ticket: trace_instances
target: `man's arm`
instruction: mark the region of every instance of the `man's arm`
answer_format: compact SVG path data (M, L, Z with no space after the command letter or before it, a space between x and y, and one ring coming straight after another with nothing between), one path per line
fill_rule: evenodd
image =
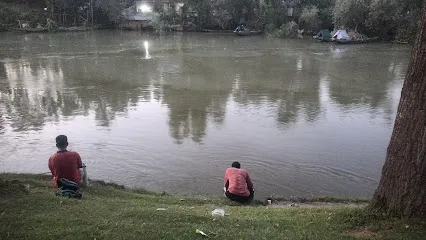
M78 168L83 168L83 166L81 158L79 154L77 153L75 153L77 158L77 162Z
M52 158L53 157L49 158L48 163L49 170L51 171L52 175L54 175L53 167L53 163Z
M229 181L228 170L225 172L224 183L224 187L227 189L229 185Z
M252 190L254 187L252 182L247 172L246 180L248 188Z

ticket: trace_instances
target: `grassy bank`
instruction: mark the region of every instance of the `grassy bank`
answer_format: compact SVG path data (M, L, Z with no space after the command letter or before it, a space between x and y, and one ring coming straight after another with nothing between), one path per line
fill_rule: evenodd
M96 183L91 187L84 189L84 196L82 200L69 199L55 196L52 190L49 177L37 175L0 174L0 239L199 239L204 238L195 232L197 228L209 234L209 238L218 239L423 239L426 234L426 220L415 219L409 220L393 219L386 216L368 214L363 207L325 207L267 208L259 204L244 206L233 204L222 198L180 197L156 194L140 190L126 190L118 186ZM227 216L212 218L211 211L216 208L225 208ZM166 210L156 210L161 208Z

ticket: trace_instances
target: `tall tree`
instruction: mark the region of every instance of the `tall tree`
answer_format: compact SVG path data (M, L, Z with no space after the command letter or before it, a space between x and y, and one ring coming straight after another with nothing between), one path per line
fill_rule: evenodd
M390 143L388 147L386 159L382 172L382 176L378 187L374 195L371 206L374 209L400 216L415 216L426 217L426 0L423 6L420 24L418 30L416 43L414 46L408 70L402 91L401 98L398 109L393 132Z

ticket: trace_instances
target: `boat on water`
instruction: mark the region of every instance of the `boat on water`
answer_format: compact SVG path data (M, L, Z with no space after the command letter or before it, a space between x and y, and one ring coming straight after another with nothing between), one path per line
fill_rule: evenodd
M207 33L232 33L235 31L231 30L223 30L207 29L203 29L200 31Z
M53 31L60 32L81 32L90 30L90 28L88 27L60 27Z
M234 31L234 34L238 36L250 36L259 35L263 33L260 31Z
M35 32L33 33L38 32L46 32L49 30L46 28L12 28L13 31L24 32L30 33Z
M331 42L331 34L329 30L327 29L322 29L317 35L313 36L313 38L318 40L320 41L327 42Z
M379 42L380 40L380 38L379 37L376 37L372 38L367 38L355 40L353 38L350 42L350 44L359 44L370 43Z
M312 38L325 42L330 42L338 44L357 44L370 43L379 41L379 38L370 38L356 39L352 39L348 34L346 30L338 30L333 34L332 38L330 32L328 29L323 29L316 35Z
M336 39L338 40L333 40L333 42L341 44L348 44L353 42L351 40L343 39Z
M86 27L61 27L54 29L50 30L52 32L76 32L87 31L91 29L87 27ZM13 31L28 33L46 32L50 32L49 31L49 29L45 28L12 28Z
M238 36L248 36L259 35L263 32L259 31L249 31L251 30L245 27L243 26L245 25L241 25L239 26L235 29L233 33Z
M352 42L352 40L351 39L346 31L347 30L340 30L336 31L332 38L332 41L338 43L343 44L347 44Z

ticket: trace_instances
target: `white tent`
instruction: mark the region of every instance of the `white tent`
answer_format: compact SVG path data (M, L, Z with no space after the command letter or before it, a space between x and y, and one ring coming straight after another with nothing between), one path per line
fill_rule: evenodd
M347 32L345 31L347 30L339 30L334 34L333 38L337 39L338 40L350 40L350 38Z

